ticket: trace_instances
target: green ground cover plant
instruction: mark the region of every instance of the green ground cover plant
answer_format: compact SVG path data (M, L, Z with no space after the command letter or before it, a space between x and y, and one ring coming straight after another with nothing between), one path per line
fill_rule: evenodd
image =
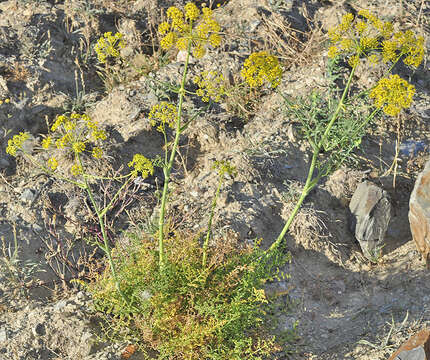
M284 238L306 197L322 178L327 176L349 159L359 145L371 121L382 113L394 117L410 106L415 88L397 75L384 76L375 85L356 94L351 89L357 68L368 63L387 63L387 75L401 59L405 65L415 68L421 63L424 54L423 39L410 31L396 32L392 23L382 21L366 11L361 11L357 17L347 13L339 25L329 32L331 44L328 53L333 65L343 62L350 74L341 91L333 91L327 95L314 93L300 103L285 97L288 116L295 117L301 124L301 134L309 143L313 152L308 175L296 204L281 233L267 250L259 246L261 239L246 247L230 232L217 239L212 234L212 222L218 197L227 174L234 177L236 169L227 162L219 161L213 164L219 178L210 211L208 229L198 232L173 230L168 214L172 174L181 137L201 112L191 116L183 110L186 97L198 96L210 105L245 90L254 94L265 87L276 90L282 81L282 68L277 58L265 51L253 53L245 60L241 73L244 82L229 88L219 73L209 70L189 80L190 57L199 59L222 43L221 28L209 7L198 8L194 3L187 3L184 8L170 7L166 12L167 20L159 25L160 47L166 52L174 50L186 51L186 56L179 84L163 84L167 89L177 95L177 103L160 102L151 109L148 118L154 129L162 134L164 139L164 156L149 161L143 154L135 154L128 164L130 171L114 178L94 174L92 163L106 160L102 145L109 135L86 114L71 113L58 116L35 148L45 152L45 164L36 159L27 143L34 143L29 133L22 132L10 139L6 151L13 156L22 155L38 168L60 180L68 182L85 191L99 224L102 241L95 244L106 254L106 269L100 274L93 275L89 283L79 282L92 294L95 308L104 316L103 329L109 339L133 342L150 359L266 359L280 352L287 353L295 336L294 329L276 337L270 332L268 302L264 288L268 281L288 278L281 270L289 261ZM164 181L161 191L156 230L152 233L137 229L128 233L129 242L112 245L106 233L106 216L121 193L138 176L145 178L153 175L155 166L162 168ZM107 32L94 48L106 74L110 71L109 60L121 58L120 48L124 47L123 35ZM117 191L107 205L102 205L95 194L98 181L118 181ZM356 104L363 98L370 98L375 105L362 111ZM195 91L188 89L190 82L194 83Z

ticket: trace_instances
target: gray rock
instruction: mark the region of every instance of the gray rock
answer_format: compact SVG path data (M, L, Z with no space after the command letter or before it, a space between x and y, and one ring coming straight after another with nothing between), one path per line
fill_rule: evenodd
M4 169L10 166L10 162L5 158L1 157L0 160L0 168L3 169Z
M409 221L412 235L418 249L426 262L427 268L430 269L430 161L428 161L423 171L418 177L415 183L414 189L411 195L409 205Z
M44 325L43 323L39 323L35 325L32 330L33 330L33 334L36 336L42 336L46 334L46 330Z
M30 203L34 200L36 196L36 192L34 190L27 188L25 189L24 189L20 197L21 201Z
M384 245L384 238L391 216L391 205L387 193L368 181L363 181L357 188L351 200L349 207L352 215L350 226L352 232L355 236L359 243L364 255L369 259L373 259L379 256L381 250Z
M427 360L425 352L423 347L419 347L408 351L407 350L403 351L399 354L397 356L394 360Z

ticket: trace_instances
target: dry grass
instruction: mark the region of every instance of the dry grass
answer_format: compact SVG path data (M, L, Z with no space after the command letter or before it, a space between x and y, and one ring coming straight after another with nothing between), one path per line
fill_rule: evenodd
M297 66L305 66L312 62L314 55L320 52L323 47L322 44L325 40L321 28L316 26L307 14L306 7L305 8L304 15L306 20L308 31L304 32L293 28L284 16L278 13L272 13L270 17L262 15L263 25L260 31L260 35L264 40L264 48L269 49L276 53L287 68L290 68L293 64Z
M14 82L24 82L29 78L31 74L29 70L21 63L17 61L15 61L12 66L9 67L6 71L6 79Z

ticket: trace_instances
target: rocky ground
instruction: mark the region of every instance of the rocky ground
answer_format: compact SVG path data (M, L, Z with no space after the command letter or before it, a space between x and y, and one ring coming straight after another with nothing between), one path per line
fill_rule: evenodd
M65 183L45 175L23 160L5 154L6 140L20 131L28 131L36 137L47 132L47 123L66 111L87 112L107 130L110 136L107 148L113 169L127 163L136 151L153 158L162 152L163 138L150 127L147 117L150 108L166 95L145 74L166 82L177 80L184 64L176 54L166 57L156 50L156 27L164 11L174 1L140 0L125 1L83 0L50 1L9 0L0 2L0 118L3 133L0 142L0 234L2 243L0 254L0 359L126 359L125 345L97 341L100 333L96 314L92 312L89 297L68 280L84 276L87 263L99 261L101 254L86 244L86 235L94 233L94 219L86 215L84 194ZM430 324L430 277L412 239L408 219L408 203L416 178L429 157L430 135L430 71L427 59L408 79L417 89L414 106L402 117L401 148L395 184L392 173L387 173L395 155L396 126L384 118L370 130L356 154L356 164L342 168L320 183L305 202L287 238L293 260L286 270L292 275L288 282L274 284L270 290L280 294L291 311L280 315L282 327L289 329L298 320L298 336L290 359L354 359L367 360L386 359L411 335ZM214 221L217 232L232 229L244 240L262 237L266 246L276 238L291 210L295 186L305 181L311 151L283 110L283 95L306 95L312 90L327 90L327 29L336 24L346 11L366 9L422 34L430 49L430 2L422 0L378 0L370 1L210 0L226 37L221 47L190 66L191 75L204 70L221 69L227 79L237 79L243 61L251 52L266 49L280 56L285 72L278 92L266 92L254 106L242 110L228 101L200 116L187 133L180 149L182 160L176 167L171 212L179 226L198 229L207 226L209 207L218 182L211 168L214 159L228 159L238 169L238 176L225 182ZM392 214L385 239L384 255L375 263L367 261L349 228L349 202L359 183L366 179L387 191L392 207ZM150 219L156 202L155 191L161 177L160 171L152 182L132 185L109 220L119 239L124 237L120 232ZM124 53L135 65L146 70L142 73L119 69L116 81L100 81L93 45L105 31L124 32L127 43ZM371 82L372 72L357 73L358 85ZM114 185L106 184L99 190L108 199ZM108 172L105 164L93 164ZM191 101L184 106L191 112ZM138 352L129 359L140 359Z

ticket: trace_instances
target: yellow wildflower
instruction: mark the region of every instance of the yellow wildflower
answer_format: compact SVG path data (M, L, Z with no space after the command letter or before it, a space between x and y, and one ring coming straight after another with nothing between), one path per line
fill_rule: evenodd
M167 50L171 48L176 42L176 37L174 32L168 32L160 41L160 45L162 49Z
M185 5L185 17L190 20L193 21L197 20L200 14L200 12L196 5L193 3L190 2Z
M363 21L359 21L355 24L355 28L358 34L360 35L364 33L367 29L368 27L367 23Z
M379 63L380 59L379 55L373 54L369 56L368 59L371 64L375 64Z
M359 62L359 55L355 55L351 56L348 60L348 64L353 68L357 66L358 66Z
M75 163L70 169L71 174L75 176L76 176L82 173L82 168L79 164Z
M193 82L198 85L199 88L196 92L197 95L201 97L203 102L209 102L210 98L217 102L219 102L222 96L226 95L225 84L224 86L225 81L224 77L219 73L215 71L204 71L198 76L194 76Z
M355 46L355 41L349 38L344 38L339 41L340 48L345 51L350 51L354 50Z
M154 105L150 112L148 117L152 126L156 126L158 123L157 130L160 132L164 133L166 124L171 128L175 128L176 119L177 115L176 106L170 103L163 101L158 104Z
M424 55L424 39L422 36L416 37L412 31L408 30L408 31L395 34L395 37L398 42L399 47L399 51L406 56L404 59L404 63L409 66L417 68L421 63L423 59Z
M112 32L106 32L103 37L99 38L99 39L95 47L96 52L100 63L105 63L109 57L115 58L120 55L119 50L120 49L125 47L125 43L123 39L123 33L117 33L114 35L112 35Z
M328 31L328 35L331 42L334 43L338 42L341 38L341 34L339 34L338 30L337 32L337 28L333 28Z
M22 146L25 141L30 137L29 133L25 132L21 132L17 135L14 135L13 138L8 140L8 145L6 148L6 153L7 153L12 156L16 156L17 150L23 149L22 148Z
M165 22L163 22L159 25L158 30L158 31L161 35L165 35L168 32L170 31L170 27L169 23Z
M170 7L167 11L167 15L168 21L160 24L158 29L159 34L163 36L160 41L160 47L165 50L168 50L174 46L179 50L186 50L191 43L192 51L194 57L199 58L205 55L207 44L217 48L221 42L221 38L219 34L221 28L219 24L214 20L212 10L204 6L201 12L194 3L189 2L185 6L185 13L176 7ZM197 23L194 29L193 23Z
M384 22L380 30L380 32L383 38L387 39L391 38L392 35L394 30L393 24L390 22Z
M181 10L180 10L176 7L173 6L168 9L166 13L167 17L171 19L171 25L173 29L179 31L183 31L185 26L184 21L184 15Z
M375 88L370 93L369 97L374 100L375 107L382 108L385 113L391 116L397 116L402 109L406 109L411 105L415 90L414 86L410 84L405 80L396 75L390 75L390 78L384 78L380 80Z
M214 33L214 34L209 35L208 40L212 47L216 47L220 46L221 42L221 36L218 34Z
M98 140L106 140L107 136L105 131L103 130L98 130L97 128L91 132L91 137L92 135L93 140L97 141Z
M218 175L223 176L224 174L228 174L231 176L235 176L237 175L237 171L235 166L233 166L230 162L225 160L220 160L222 161L215 161L212 167L212 168L217 170L218 171Z
M51 127L51 131L55 132L62 123L67 120L66 116L62 115L59 115L56 120L52 126Z
M338 48L335 46L330 46L328 50L328 56L330 59L334 59L339 53L340 52Z
M397 54L396 52L397 48L397 44L395 41L389 40L384 40L382 44L382 58L384 62L393 61L397 58Z
M84 151L86 146L84 142L80 141L76 142L75 141L72 145L72 149L73 149L75 153L80 153Z
M366 37L364 36L360 38L360 47L362 51L367 52L370 50L372 50L378 48L379 44L378 39L376 38L370 37Z
M47 162L48 166L52 169L51 170L55 171L56 170L58 166L58 162L55 157L51 157Z
M185 37L180 37L176 42L176 48L179 50L183 51L187 50L188 45L189 41L189 39Z
M132 176L138 176L139 173L141 173L141 178L145 178L154 173L154 168L152 162L144 156L140 154L136 154L133 156L133 160L128 163L128 166L133 169L131 172Z
M64 123L64 127L66 131L70 131L74 130L76 126L76 122L74 121L65 121Z
M282 75L282 71L278 60L275 56L269 55L266 51L262 51L251 54L245 61L244 65L241 71L241 74L250 87L257 87L262 86L266 80L274 89L278 86L281 80Z
M92 150L92 156L97 159L100 159L102 157L103 153L102 149L99 147L94 147Z
M199 45L198 45L193 48L193 56L197 59L201 58L205 55L206 51L206 50L203 46Z
M42 140L42 148L47 149L48 149L52 142L52 137L50 136L47 137Z
M65 135L60 138L56 140L56 147L59 149L66 147L66 145L67 145L72 141L72 137L70 133L66 133Z
M354 15L351 13L347 13L342 17L342 21L338 28L339 28L340 31L344 32L348 31L351 27L352 23L354 19Z

